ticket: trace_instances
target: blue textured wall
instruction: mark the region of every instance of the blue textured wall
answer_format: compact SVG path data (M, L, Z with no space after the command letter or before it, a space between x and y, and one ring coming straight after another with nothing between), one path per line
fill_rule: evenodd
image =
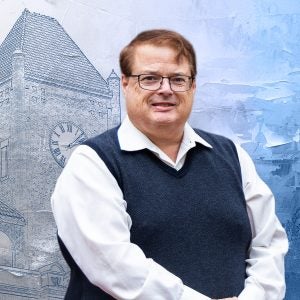
M289 235L290 249L286 265L288 290L286 300L300 299L300 153L300 0L234 0L222 1L218 0L164 1L158 0L148 1L130 0L126 1L94 0L79 1L57 0L32 1L2 0L0 4L0 44L25 7L32 11L55 17L79 46L93 64L106 78L117 64L119 51L136 33L144 29L159 27L170 28L179 31L192 41L197 51L199 72L197 80L198 88L194 110L191 117L191 124L229 136L241 144L252 156L261 175L270 186L276 195L277 212Z

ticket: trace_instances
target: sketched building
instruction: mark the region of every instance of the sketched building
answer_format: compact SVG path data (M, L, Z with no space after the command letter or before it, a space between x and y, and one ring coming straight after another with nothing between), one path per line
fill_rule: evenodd
M120 123L120 79L113 70L110 76L105 80L90 62L75 43L54 18L30 12L26 8L0 46L0 254L0 299L63 299L65 283L68 273L60 255L56 241L56 230L50 206L50 196L58 176L75 146L86 138L116 125Z

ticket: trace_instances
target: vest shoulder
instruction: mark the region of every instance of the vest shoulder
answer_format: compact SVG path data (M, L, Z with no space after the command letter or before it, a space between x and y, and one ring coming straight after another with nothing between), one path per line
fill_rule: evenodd
M112 147L112 145L118 145L118 141L117 132L119 128L119 126L108 130L102 133L87 139L83 144L89 146L95 150L96 149L101 148Z

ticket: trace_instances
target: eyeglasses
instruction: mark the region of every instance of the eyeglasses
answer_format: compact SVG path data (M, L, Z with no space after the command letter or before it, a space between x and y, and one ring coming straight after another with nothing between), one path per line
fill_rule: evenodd
M128 75L128 77L137 77L138 79L139 86L143 89L153 91L155 91L161 88L163 81L164 77L168 79L171 90L175 92L183 92L188 91L192 86L192 85L194 78L195 77L183 75L176 75L168 77L169 76L163 76L152 74L140 74L138 75Z

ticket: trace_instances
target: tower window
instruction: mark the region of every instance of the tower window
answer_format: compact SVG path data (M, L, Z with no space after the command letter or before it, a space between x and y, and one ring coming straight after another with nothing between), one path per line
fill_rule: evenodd
M8 140L5 140L0 142L0 177L1 181L7 179L8 177Z

